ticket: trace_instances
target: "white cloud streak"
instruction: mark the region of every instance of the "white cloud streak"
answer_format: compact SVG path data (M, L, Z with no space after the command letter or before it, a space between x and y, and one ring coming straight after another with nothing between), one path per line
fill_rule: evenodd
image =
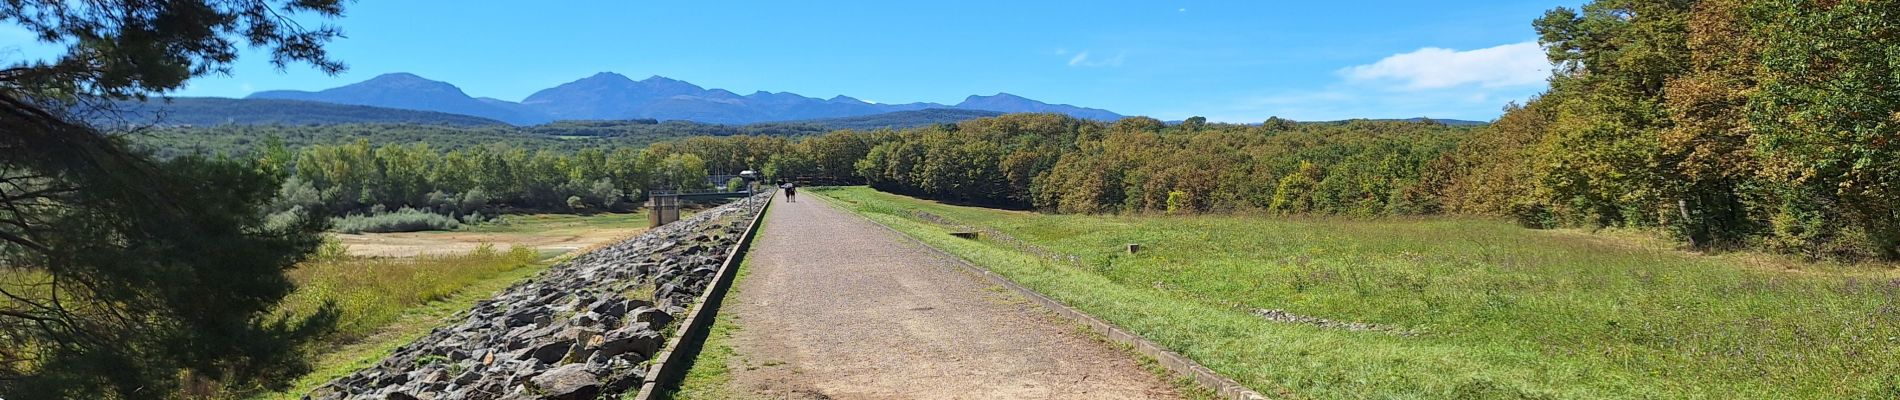
M1119 53L1113 57L1103 58L1092 58L1090 52L1083 51L1075 54L1068 62L1067 65L1073 67L1118 67L1122 65L1126 59L1126 53Z
M1551 68L1544 51L1536 42L1532 41L1464 51L1432 47L1423 48L1412 52L1392 55L1371 64L1350 67L1340 70L1341 75L1352 82L1397 82L1403 90L1424 90L1471 86L1490 88L1517 87L1543 84L1549 75Z

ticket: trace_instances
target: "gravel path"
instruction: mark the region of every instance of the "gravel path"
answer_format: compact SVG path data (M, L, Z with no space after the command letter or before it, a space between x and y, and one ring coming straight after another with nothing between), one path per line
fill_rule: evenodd
M1010 292L986 283L957 267L954 260L814 198L791 204L780 197L770 210L753 251L748 254L749 273L727 306L740 328L731 343L739 355L731 362L734 390L748 398L793 399L1118 399L1179 398L1172 387L1111 346L1084 336L1074 327Z

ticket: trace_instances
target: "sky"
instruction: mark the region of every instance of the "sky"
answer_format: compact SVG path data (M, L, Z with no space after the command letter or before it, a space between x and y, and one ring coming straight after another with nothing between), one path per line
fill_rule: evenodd
M761 90L826 98L841 94L884 104L923 101L953 104L970 95L1005 92L1039 100L1173 120L1202 115L1213 121L1251 123L1275 116L1297 120L1430 117L1491 121L1508 102L1522 102L1545 89L1549 68L1529 23L1551 7L1576 7L1573 1L1104 1L1070 2L961 0L951 1L546 1L532 7L496 0L398 0L350 2L343 18L330 20L348 35L327 46L350 70L331 77L301 64L279 71L260 50L244 52L231 76L204 76L172 95L234 97L271 89L319 90L361 81L384 73L405 72L455 84L471 95L517 101L536 91L609 70L637 79L658 75L743 94ZM0 21L0 63L55 54L57 47L36 43L17 26Z

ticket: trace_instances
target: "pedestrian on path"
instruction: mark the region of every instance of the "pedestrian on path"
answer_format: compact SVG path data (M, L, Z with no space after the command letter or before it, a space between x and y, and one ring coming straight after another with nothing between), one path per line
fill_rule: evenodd
M788 202L796 202L796 197L797 187L795 183L787 182L781 185L781 189L783 189L786 198Z

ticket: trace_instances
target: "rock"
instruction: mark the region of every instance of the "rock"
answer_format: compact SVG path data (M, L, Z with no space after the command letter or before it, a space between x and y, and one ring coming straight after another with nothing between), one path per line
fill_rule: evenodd
M476 382L481 379L481 374L474 370L470 369L455 377L452 383L459 385L465 385Z
M655 329L673 323L701 294L743 228L770 196L761 195L709 210L548 268L530 281L514 286L458 315L459 321L435 329L419 340L404 345L370 367L329 382L305 397L309 399L413 399L417 400L456 399L616 398L639 387L647 370L640 365L664 345ZM626 293L641 297L652 296L653 301L630 299Z
M608 333L607 338L599 347L600 352L609 356L621 356L629 354L636 355L641 360L650 359L658 350L662 343L662 339L658 332L647 330L627 330L623 329Z
M588 370L585 364L571 364L555 368L529 380L535 390L539 391L544 399L570 400L593 399L601 392L601 386L597 376Z
M630 372L607 382L604 389L609 392L621 392L637 390L644 381L646 370L637 368L630 368Z
M572 340L561 340L540 345L533 348L524 354L530 359L538 360L543 363L548 364L552 364L560 361L574 344Z
M674 319L672 315L666 312L650 307L643 307L633 311L634 316L633 319L634 322L646 323L650 326L655 327L664 327L671 323Z

